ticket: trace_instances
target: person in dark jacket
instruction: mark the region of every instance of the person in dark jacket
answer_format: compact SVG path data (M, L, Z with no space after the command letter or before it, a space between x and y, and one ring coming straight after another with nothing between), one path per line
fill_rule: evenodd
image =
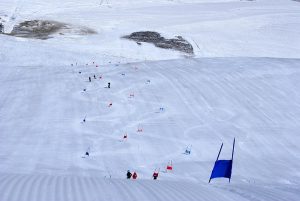
M132 175L132 174L128 169L127 174L127 179L130 179Z

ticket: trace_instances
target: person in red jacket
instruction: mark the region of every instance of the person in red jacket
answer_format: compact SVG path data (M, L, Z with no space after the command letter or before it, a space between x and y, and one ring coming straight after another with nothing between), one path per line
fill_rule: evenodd
M135 179L133 180L137 179L137 173L135 171L132 176L132 179Z
M154 172L153 175L153 179L156 180L157 180L158 176L158 172Z

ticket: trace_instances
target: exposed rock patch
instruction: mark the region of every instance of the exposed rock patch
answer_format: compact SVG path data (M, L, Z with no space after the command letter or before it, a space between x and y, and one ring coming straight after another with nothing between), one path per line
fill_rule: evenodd
M55 21L41 20L32 20L30 21L25 21L15 26L14 27L12 31L8 35L19 37L29 38L44 39L48 39L55 36L53 35L57 33L63 35L67 33L73 33L71 34L82 35L93 34L97 33L93 30L86 27L76 26L70 25L68 24Z
M180 36L176 36L176 37L171 39L167 39L161 36L159 33L150 31L143 31L139 32L133 32L132 34L124 36L122 37L124 38L135 41L138 45L142 42L152 43L153 44L157 47L167 49L171 49L179 51L190 54L193 54L193 46L186 40L182 37Z

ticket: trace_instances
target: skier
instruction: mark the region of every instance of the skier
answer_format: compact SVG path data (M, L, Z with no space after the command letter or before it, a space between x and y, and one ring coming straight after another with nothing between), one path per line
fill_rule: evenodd
M186 147L185 153L186 155L190 155L191 153L192 145L190 145Z
M89 157L90 148L89 146L85 154L85 155Z
M132 174L128 169L127 174L127 179L130 179L132 175Z
M110 88L110 81L108 84L108 88Z
M132 179L135 179L133 180L137 179L137 173L135 171L132 176Z
M154 172L153 175L153 179L156 180L157 180L159 172L158 174L158 172Z
M95 73L94 75L94 79L96 79Z
M91 77L89 77L89 82L91 82Z

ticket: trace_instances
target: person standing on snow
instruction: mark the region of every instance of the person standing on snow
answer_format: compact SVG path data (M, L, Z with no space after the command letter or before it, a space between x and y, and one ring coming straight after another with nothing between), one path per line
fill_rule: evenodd
M153 179L156 180L157 180L158 176L158 172L154 172L153 175Z
M132 175L132 174L128 169L127 174L127 179L130 179Z
M135 171L132 176L132 179L135 179L133 180L137 179L137 173Z
M91 82L91 77L89 77L89 82Z

